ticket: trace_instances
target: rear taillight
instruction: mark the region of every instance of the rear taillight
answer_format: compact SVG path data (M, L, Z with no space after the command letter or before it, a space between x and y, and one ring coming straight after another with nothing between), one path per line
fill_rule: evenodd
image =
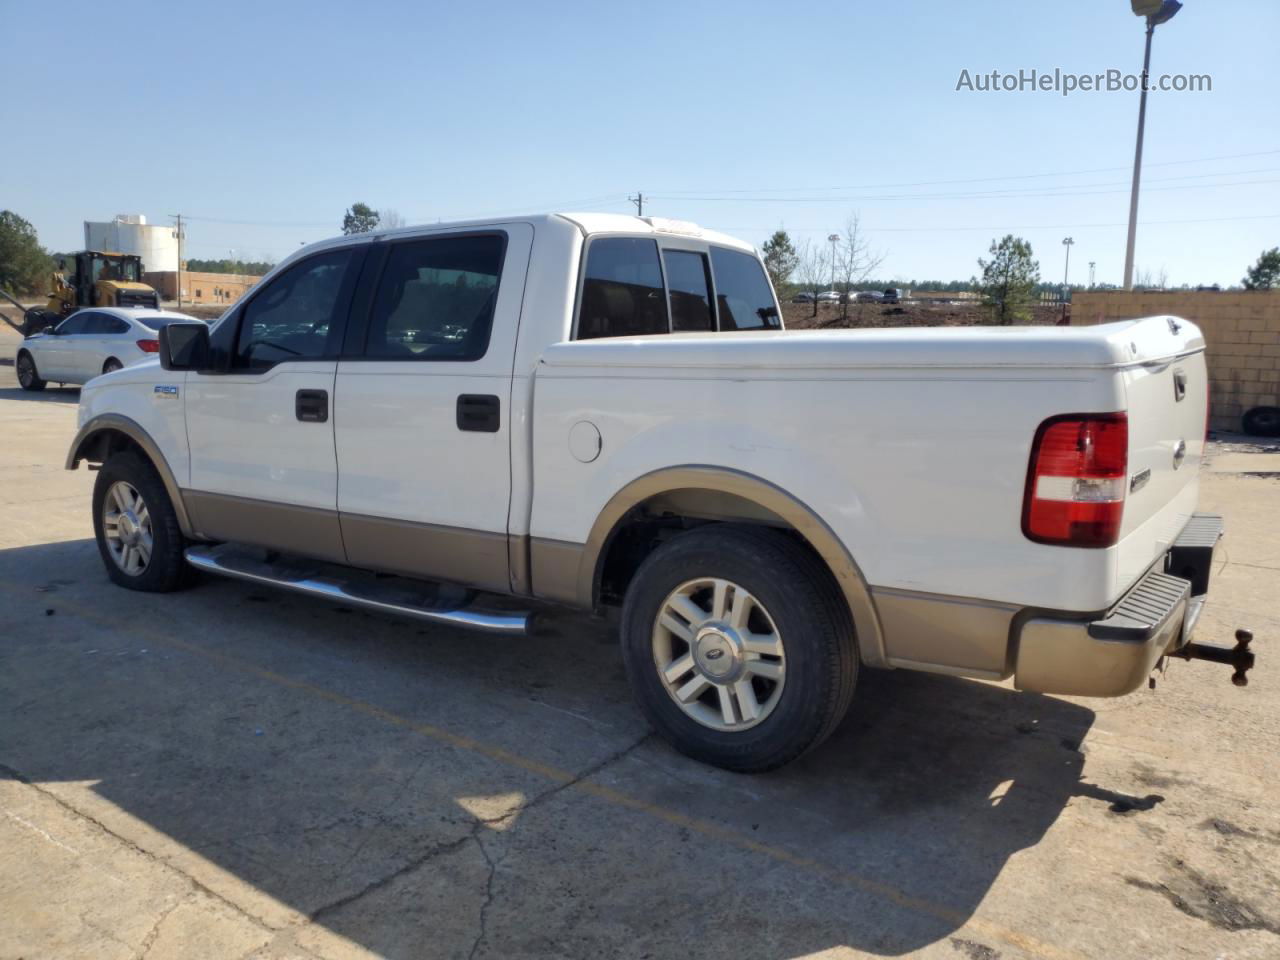
M140 339L135 342L140 350L146 353L158 353L159 349L159 343L158 339Z
M1033 446L1024 505L1023 530L1026 537L1041 543L1093 548L1110 546L1118 542L1126 491L1128 438L1127 417L1125 413L1068 415L1051 418L1039 426Z

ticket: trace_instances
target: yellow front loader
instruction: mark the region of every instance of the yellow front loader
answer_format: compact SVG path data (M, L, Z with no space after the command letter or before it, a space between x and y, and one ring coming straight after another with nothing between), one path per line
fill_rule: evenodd
M142 264L140 256L113 252L83 251L73 255L71 268L64 257L51 278L50 291L45 308L36 307L25 310L21 332L28 336L57 323L68 314L81 307L94 306L160 307L160 295L154 288L142 282ZM5 299L16 304L16 300L6 295Z

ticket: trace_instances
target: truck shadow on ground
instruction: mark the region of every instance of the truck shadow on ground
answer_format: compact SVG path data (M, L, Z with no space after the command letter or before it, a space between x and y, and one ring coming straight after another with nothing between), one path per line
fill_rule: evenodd
M80 397L80 387L65 387L61 388L51 385L43 391L28 391L19 387L7 388L0 388L0 400L13 400L52 403L77 404Z
M1140 812L1162 798L1126 796L1083 781L1081 744L1095 716L1083 706L987 684L923 674L864 672L849 719L823 747L782 771L759 777L736 776L689 762L652 738L632 705L609 629L576 613L554 612L552 634L518 642L407 624L230 582L206 582L185 594L129 595L107 584L91 540L0 551L0 577L11 616L0 650L0 696L9 707L0 732L0 764L14 776L76 802L61 782L98 781L91 789L126 816L94 816L127 836L132 817L179 845L164 857L183 870L209 864L370 951L389 956L542 954L578 956L698 955L696 944L729 944L737 957L795 957L838 946L893 956L949 938L1001 950L988 925L977 939L964 927L1012 855L1037 844L1073 797Z

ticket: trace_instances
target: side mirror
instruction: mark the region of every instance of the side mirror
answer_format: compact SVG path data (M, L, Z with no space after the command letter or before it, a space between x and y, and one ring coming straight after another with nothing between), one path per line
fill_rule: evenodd
M210 342L208 325L202 322L172 323L163 326L159 331L159 359L163 369L178 371L207 369L210 355Z

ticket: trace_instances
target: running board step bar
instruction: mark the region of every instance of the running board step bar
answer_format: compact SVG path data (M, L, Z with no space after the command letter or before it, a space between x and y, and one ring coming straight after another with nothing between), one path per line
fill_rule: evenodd
M187 563L204 572L320 598L368 610L508 637L529 636L534 633L534 614L529 612L488 612L470 609L448 602L451 590L462 598L467 592L445 586L397 578L382 578L339 565L282 557L259 550L224 544L191 546L185 552Z

